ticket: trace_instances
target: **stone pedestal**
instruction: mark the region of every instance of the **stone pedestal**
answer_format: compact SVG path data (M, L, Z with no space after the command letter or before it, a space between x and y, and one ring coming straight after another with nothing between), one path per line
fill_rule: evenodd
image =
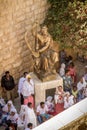
M37 106L42 100L44 102L46 98L46 90L50 89L48 90L55 88L60 85L63 85L63 81L61 77L57 74L56 79L54 80L49 81L45 82L43 82L39 79L38 78L34 73L30 73L30 74L34 81L35 85L35 106ZM50 96L50 95L49 94L49 96Z

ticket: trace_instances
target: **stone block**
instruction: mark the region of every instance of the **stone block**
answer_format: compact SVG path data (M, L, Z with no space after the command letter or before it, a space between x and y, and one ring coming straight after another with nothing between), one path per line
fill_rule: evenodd
M29 50L25 50L27 51L23 51L21 55L23 56L21 57L25 57L29 55L30 55L30 54Z
M17 37L14 38L9 40L10 42L13 46L14 48L15 44L17 44L18 43L17 38Z
M24 35L18 35L17 38L17 42L21 42L24 41Z
M14 39L13 46L16 50L21 47L21 43L17 41L16 44ZM15 44L14 45L14 43L15 43Z
M27 62L29 63L31 60L30 56L28 54L23 60L24 63L28 63Z
M43 82L39 79L38 78L34 73L30 73L30 74L34 81L35 85L35 101L36 105L35 103L36 106L40 104L39 103L43 101L44 103L46 99L46 90L47 90L50 89L48 90L55 88L55 90L57 86L60 85L62 86L63 85L63 81L61 77L58 75L57 76L55 80L47 81L48 82ZM49 96L50 96L50 95L49 94Z
M5 60L9 58L11 58L11 53L8 53L3 55L3 60Z
M20 54L20 56L23 50L21 46L19 49L18 47L17 54Z
M10 64L6 65L8 64L5 65L5 70L4 71L10 70L11 67L12 69L12 65Z
M26 7L27 6L35 4L33 2L33 0L29 0L27 1L26 1L25 5L26 3Z
M30 12L31 14L31 10L30 6L29 6L25 8L25 12L28 13ZM29 13L29 15L30 15L30 14Z
M16 5L17 10L16 10L14 15L15 19L20 17L20 16L24 15L24 12L20 9L19 5L18 8Z
M17 23L19 24L15 24L14 28L15 26L15 30L20 30L22 28L21 23Z
M11 46L12 43L10 41L6 41L8 42L5 42L5 47Z
M7 42L8 41L8 37L4 36L2 38L2 42Z
M0 63L2 61L3 63L3 57L0 57Z
M25 20L25 15L22 15L16 19L14 20L18 23L21 22Z
M0 32L0 37L4 36L3 35L3 32L1 30Z
M0 45L0 51L2 49L2 45Z
M25 33L25 28L23 28L21 29L16 31L16 35L24 35Z
M47 1L45 0L43 1L42 1L40 5L42 6L42 7L47 5Z
M17 61L13 64L13 68L20 67L22 63L22 62L23 61L19 60Z
M16 32L11 32L13 33L10 33L9 39L15 39L16 37Z

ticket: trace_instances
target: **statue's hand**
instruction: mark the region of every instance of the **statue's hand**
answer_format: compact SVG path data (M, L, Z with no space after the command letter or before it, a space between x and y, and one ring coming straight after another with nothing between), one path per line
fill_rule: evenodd
M32 53L34 56L34 57L38 58L40 55L39 51L35 52L37 51L33 51Z
M42 52L41 48L39 51L38 49L38 53L41 54Z

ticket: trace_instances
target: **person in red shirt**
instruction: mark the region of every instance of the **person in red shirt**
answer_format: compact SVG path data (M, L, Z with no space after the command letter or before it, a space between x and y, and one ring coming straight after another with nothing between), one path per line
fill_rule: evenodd
M72 77L74 84L76 81L76 69L73 62L71 62L68 69L71 77Z

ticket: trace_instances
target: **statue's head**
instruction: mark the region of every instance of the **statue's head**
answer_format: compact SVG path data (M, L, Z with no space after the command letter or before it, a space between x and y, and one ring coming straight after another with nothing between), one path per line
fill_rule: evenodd
M42 29L41 29L43 34L47 34L48 30L49 29L45 26L43 26Z

